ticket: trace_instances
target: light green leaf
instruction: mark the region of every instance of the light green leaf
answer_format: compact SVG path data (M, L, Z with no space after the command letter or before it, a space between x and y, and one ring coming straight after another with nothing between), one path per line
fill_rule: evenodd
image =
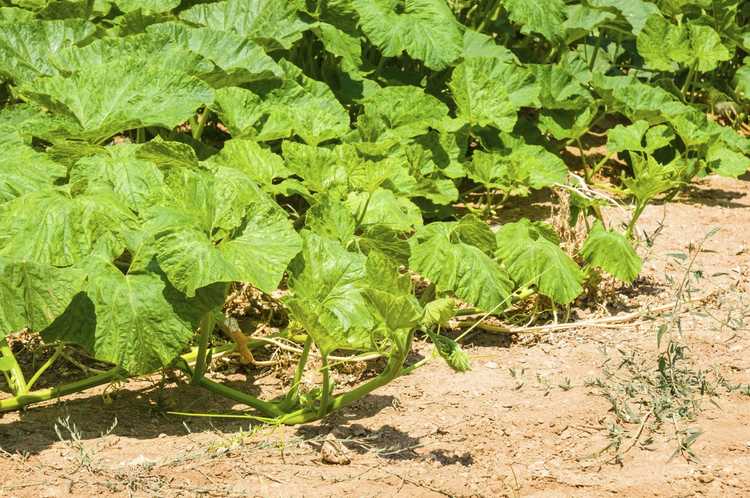
M80 125L79 136L98 142L124 130L152 126L172 128L190 118L198 107L213 100L213 93L206 84L181 72L173 72L167 67L155 64L142 65L134 72L131 59L118 59L106 64L90 66L68 77L58 76L38 79L24 86L21 91L41 104L74 117Z
M565 31L565 41L569 44L588 35L602 24L615 19L616 15L610 12L593 8L580 4L566 5L565 10L565 20L562 27Z
M607 148L610 153L621 152L629 150L634 151L645 151L643 140L645 134L649 127L648 121L639 120L627 126L619 124L611 129L608 134Z
M716 173L722 176L736 178L743 175L750 170L750 157L744 154L733 151L722 144L717 143L710 147L706 155L706 161L711 169Z
M56 268L51 266L24 261L14 261L0 258L0 316L0 340L10 333L27 327L34 331L40 331L49 325L56 318L63 313L75 295L82 290L85 279L85 273L79 270L70 268Z
M396 265L391 260L377 251L373 251L367 256L366 265L367 284L364 290L364 296L370 306L373 315L387 330L390 335L407 332L416 327L420 322L424 312L413 293L410 275L400 274Z
M448 107L436 98L425 93L422 89L412 86L391 86L382 88L368 96L362 102L365 107L364 117L376 123L385 130L376 140L381 140L411 138L428 132L429 128L437 128L448 115Z
M293 271L289 283L291 295L285 302L290 310L292 317L303 325L323 354L327 354L338 348L351 349L369 349L373 347L369 331L375 324L363 295L365 275L365 258L358 254L348 252L337 242L322 238L307 232L303 237L303 249L299 263Z
M721 37L712 27L689 22L688 27L688 32L690 44L689 52L683 61L687 66L695 64L696 69L700 72L706 72L711 71L717 68L720 62L732 59L732 54L722 43Z
M141 33L125 37L109 37L98 39L83 47L73 47L62 50L55 55L52 61L62 74L86 71L92 66L106 64L116 60L128 61L132 64L142 65L144 61L166 67L171 71L183 73L195 76L212 71L214 67L212 63L203 59L199 54L190 51L185 47L176 44L166 34L152 33Z
M498 312L505 308L513 286L505 271L479 248L462 242L452 242L447 233L434 233L432 236L414 246L409 263L410 268L435 284L437 290L442 293L450 293L470 304L486 311Z
M591 93L585 88L568 66L547 64L537 64L532 67L539 90L539 102L546 109L582 109L588 107L593 100Z
M53 183L58 180L66 177L67 171L65 167L51 160L46 154L38 152L25 144L17 142L12 143L2 142L5 137L0 137L0 142L3 152L0 156L0 204L25 194L52 187Z
M44 333L45 340L63 340L79 344L92 352L97 359L119 365L131 374L143 374L152 372L168 364L182 352L189 343L202 314L222 303L223 293L214 292L209 303L204 299L188 299L167 283L162 275L153 273L130 273L126 275L112 265L98 261L89 264L89 283L86 289L86 295L76 298L68 311L55 321Z
M381 225L397 231L409 231L414 228L422 225L421 211L417 206L407 199L402 197L396 197L392 191L383 189L378 189L371 193L363 192L353 192L349 194L346 202L354 216L360 220L361 225Z
M346 186L348 182L347 170L337 154L333 150L323 147L316 147L284 140L282 147L283 155L288 169L303 179L310 190L318 192L323 192L341 186Z
M229 0L219 2L196 5L180 13L180 18L190 23L207 27L217 31L232 31L244 37L252 40L270 50L283 49L289 49L293 43L300 39L303 32L309 29L309 25L300 19L297 13L302 7L299 1L291 0L280 2L273 0Z
M179 217L174 218L175 223L156 234L157 260L172 284L191 298L197 289L219 282L248 282L262 291L269 293L276 289L288 264L301 248L301 241L281 209L259 209L253 209L243 225L243 230L238 236L215 243L208 234L181 222Z
M67 47L85 43L94 33L95 29L94 25L81 20L70 19L58 21L29 21L20 23L4 24L0 30L0 77L12 80L18 85L31 81L39 76L50 76L58 73L49 61L50 56Z
M533 76L527 69L493 58L482 57L465 60L454 69L449 85L458 109L457 113L459 118L472 125L486 126L491 125L503 131L511 131L516 123L517 113L521 107L534 105L538 100L539 87L533 83Z
M453 370L457 372L466 372L471 370L469 356L461 347L457 342L450 338L427 329L427 333L434 344L436 352L440 355Z
M430 328L434 326L440 326L444 327L448 326L448 322L454 317L457 310L458 309L454 300L450 298L440 298L430 302L425 305L424 310L423 323L425 327Z
M488 189L497 189L508 195L516 195L525 196L529 194L531 189L541 189L555 184L564 182L569 170L561 159L540 146L530 145L522 145L501 153L497 152L489 153L478 151L473 154L472 161L467 166L467 173L470 178L482 184Z
M462 38L460 27L447 4L442 0L351 0L359 16L361 29L370 40L380 48L384 57L396 57L405 52L412 58L422 61L429 69L442 70L456 60L462 53Z
M62 191L44 190L24 195L5 204L0 212L0 257L15 259L57 266L71 266L94 254L113 259L121 254L125 247L124 233L133 228L135 221L130 212L113 197L101 193L72 197Z
M310 207L305 216L305 227L317 235L341 242L345 246L353 239L356 228L356 221L348 206L338 198L324 194L317 196L316 200L317 202Z
M141 9L140 10L145 13L158 13L170 11L180 5L180 0L116 0L114 2L121 11L127 13Z
M507 267L510 274L518 285L535 285L540 293L549 297L559 304L567 304L573 301L582 291L583 274L578 266L558 245L548 233L552 230L543 225L533 224L526 220L504 225L497 233L498 255Z
M31 144L33 138L38 138L51 143L58 143L70 135L70 130L78 130L78 122L73 118L68 116L51 114L38 105L25 103L6 107L0 109L0 133L5 135L16 134L20 136L26 144Z
M654 15L649 17L642 30L637 37L637 51L644 59L648 67L656 70L667 71L673 71L678 68L675 57L683 60L684 56L677 53L689 50L687 40L683 39L683 32L679 27L670 23L660 15Z
M234 139L226 142L220 153L210 158L209 164L224 166L242 171L254 181L265 187L270 187L275 179L285 178L291 175L291 171L287 169L282 158L254 141L243 139Z
M593 120L597 115L597 106L593 105L582 109L543 109L539 117L539 126L541 130L551 135L558 140L565 140L581 138L590 128Z
M344 71L356 72L362 64L361 51L361 44L359 38L350 35L330 23L320 22L311 29L321 41L327 51L336 56L341 58L341 66Z
M626 237L618 232L605 229L600 222L597 222L589 233L581 251L581 255L591 266L600 268L623 282L632 283L641 271L642 261Z
M499 44L492 38L484 34L470 29L465 29L463 37L463 50L462 55L464 59L488 57L497 59L504 62L511 63L518 62L516 56L507 48Z
M563 21L565 5L564 0L505 0L502 5L508 10L510 19L514 22L522 26L521 33L528 34L533 32L542 34L547 40L554 41L561 38L563 34Z
M268 141L291 137L297 135L309 144L316 145L324 141L341 137L349 131L349 116L327 85L304 75L301 70L292 64L282 60L280 64L286 72L287 78L281 87L273 89L261 96L246 90L232 88L222 89L217 92L216 101L220 117L235 137L240 136L252 137L259 141Z
M387 256L400 265L407 265L410 254L410 247L402 232L395 230L383 225L371 225L362 227L362 233L355 236L355 246L364 254L368 254L373 251L377 251Z
M107 148L106 153L85 157L78 161L70 171L70 181L71 189L75 192L85 192L91 194L98 192L104 192L113 194L124 204L136 212L142 211L158 200L163 196L164 177L161 171L152 163L135 157L135 153L138 146L132 145L121 145Z
M217 66L218 70L212 69L201 73L201 78L208 82L215 88L239 85L246 83L275 78L283 78L284 73L280 66L270 57L263 50L259 45L249 42L243 37L230 32L213 30L208 28L191 28L175 23L161 23L148 27L148 32L167 36L175 43L211 61Z
M654 15L649 18L642 31L637 37L637 47L639 52L650 67L657 70L668 71L674 71L677 67L677 63L693 68L701 72L711 71L717 67L719 62L731 59L731 52L723 45L720 35L711 27L692 23L680 25L675 25L658 15Z
M612 11L619 11L622 15L630 24L633 28L633 34L638 35L644 27L649 17L660 12L656 4L648 1L640 0L629 0L625 1L617 0L589 0L589 3L592 7L606 9Z

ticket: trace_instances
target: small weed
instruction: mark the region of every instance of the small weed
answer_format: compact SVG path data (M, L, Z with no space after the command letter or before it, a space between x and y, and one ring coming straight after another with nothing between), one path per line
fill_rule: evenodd
M98 449L93 451L86 447L79 427L71 420L69 415L58 418L54 425L54 429L59 440L75 453L75 459L79 465L73 472L77 472L81 467L91 471L96 453L98 453ZM119 423L116 417L109 428L104 432L100 433L100 437L104 438L112 433Z

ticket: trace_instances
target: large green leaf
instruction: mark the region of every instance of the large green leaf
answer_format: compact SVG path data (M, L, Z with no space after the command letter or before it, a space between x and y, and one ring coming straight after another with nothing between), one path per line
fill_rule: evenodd
M0 204L20 196L24 194L52 187L53 183L63 178L68 174L65 167L51 160L46 154L38 152L23 143L15 142L4 142L3 138L7 137L0 137L0 145L4 151L0 158Z
M518 285L535 285L540 293L549 297L560 304L567 304L573 301L582 291L583 274L578 266L548 234L551 230L547 227L532 224L526 219L519 222L506 224L497 233L498 255L507 267L510 274Z
M115 3L120 10L126 13L138 10L140 10L145 13L158 13L170 11L180 5L180 0L115 0Z
M9 333L20 330L27 327L35 331L41 331L66 310L74 296L82 290L85 279L85 273L77 269L67 268L60 269L51 266L24 261L14 261L0 258L0 316L0 340Z
M232 31L244 37L249 38L269 49L289 49L294 42L300 39L303 32L310 28L298 15L297 11L303 7L298 0L291 0L280 2L273 0L230 0L219 2L198 4L182 12L180 18L190 23L204 26L217 31Z
M467 166L468 177L484 185L488 189L498 189L507 195L528 195L531 189L541 189L555 184L564 182L568 172L567 168L562 160L542 147L533 145L520 145L507 151L487 153L478 151L473 154L472 161Z
M104 64L92 65L67 77L59 76L40 78L22 87L22 92L42 104L75 118L80 126L79 136L96 141L100 141L122 131L134 128L153 126L172 128L190 118L198 107L213 100L213 93L207 84L182 72L176 72L158 64L136 65L135 60L126 57Z
M235 137L251 137L259 141L268 141L291 137L297 135L309 144L314 145L324 141L340 137L349 131L349 116L327 85L304 75L300 69L290 63L282 61L281 65L285 70L287 77L282 86L259 95L247 90L235 88L228 88L217 91L216 102L219 113L224 123Z
M246 174L253 180L262 186L271 186L274 180L288 177L292 173L285 165L283 159L258 143L252 140L242 139L234 139L226 142L219 154L211 157L209 163L236 169Z
M30 21L19 23L0 24L0 77L12 80L18 85L32 80L39 76L58 74L50 61L50 56L63 49L86 41L94 34L95 28L92 24L81 20L69 20L60 21Z
M162 23L147 27L149 33L156 33L167 36L175 43L213 62L218 69L203 73L201 77L216 87L232 86L272 78L279 78L283 77L284 72L272 58L267 55L259 45L249 42L243 37L230 32L213 30L209 28L191 28L175 23Z
M517 113L521 107L534 105L538 98L539 88L534 83L532 74L527 70L514 64L504 62L498 58L479 57L465 60L454 69L449 85L458 109L458 117L470 124L482 126L492 125L503 131L511 131L516 123Z
M385 140L392 138L409 138L426 133L431 128L437 128L448 115L448 107L436 98L423 92L420 88L412 86L390 86L378 90L367 96L363 101L365 108L364 118L370 120L369 126L380 126L384 132L376 139Z
M620 13L630 24L633 28L633 33L638 35L644 27L649 17L660 12L658 6L650 1L638 0L629 0L625 1L619 0L589 0L589 4L594 7Z
M72 197L64 191L44 190L23 195L5 204L0 212L0 256L9 258L59 266L71 266L94 254L112 259L121 254L125 247L125 232L133 229L135 221L130 212L113 196L102 193Z
M478 247L459 241L452 241L449 234L444 231L437 231L433 235L418 243L413 248L409 262L410 268L434 283L439 292L452 294L473 305L486 311L500 311L507 307L509 298L513 285L505 271L491 258Z
M368 256L366 263L367 284L364 295L370 306L374 316L386 329L388 335L402 335L407 333L421 322L424 312L413 293L411 279L408 274L400 274L396 265L389 258L374 250Z
M750 170L750 157L744 154L733 151L722 144L714 144L708 150L706 156L706 161L712 169L712 171L720 175L735 178L743 175Z
M716 68L720 62L731 59L732 55L722 43L720 35L711 27L692 23L677 25L671 23L659 15L650 16L637 39L637 48L649 67L657 70L674 71L679 63L702 72L710 71Z
M348 176L346 168L334 150L322 147L316 147L284 140L282 147L283 155L288 169L303 179L307 187L313 191L322 192L332 188L347 185L348 181Z
M362 225L381 225L397 231L409 231L416 227L422 225L422 218L420 209L406 198L395 196L391 190L378 189L371 193L365 192L354 192L350 193L346 203Z
M605 229L600 222L597 222L590 232L581 250L581 255L590 265L602 269L616 278L624 282L631 283L640 273L642 262L630 243L625 236L617 232Z
M365 258L358 254L348 252L337 242L325 239L308 232L303 237L303 250L288 284L292 294L286 301L293 318L302 324L320 349L322 353L327 354L338 348L351 349L369 349L373 347L369 331L375 324L363 295L365 283Z
M563 0L505 0L502 5L508 10L510 19L522 26L521 32L527 34L534 32L542 34L547 40L554 41L561 38L563 34L563 23L565 3Z
M91 351L97 359L110 362L120 366L131 374L143 374L152 372L168 364L182 352L189 343L202 315L222 303L224 293L213 291L208 299L205 294L199 298L188 299L170 285L161 274L148 272L124 274L114 266L98 260L87 263L89 278L85 295L81 295L74 300L69 309L54 322L44 333L46 340L62 340L76 343Z
M565 19L563 26L566 33L564 38L568 44L587 36L595 29L601 25L616 18L616 14L606 11L592 8L582 4L574 4L565 6Z
M149 64L157 64L166 68L170 71L188 74L195 76L211 72L214 67L212 63L203 59L200 54L192 52L185 46L175 43L167 34L157 33L142 33L125 37L107 37L98 39L87 45L80 47L72 47L59 51L52 59L55 66L64 74L79 72L85 72L92 66L107 64L118 59L124 61L128 60L131 65L142 65L145 61Z
M154 163L134 157L139 146L133 145L121 145L107 148L105 153L81 158L70 171L70 184L72 189L77 192L95 193L100 192L112 193L126 205L136 212L142 211L163 197L164 175Z
M49 113L43 108L35 104L28 104L24 103L5 107L0 110L0 133L6 136L15 134L21 137L25 143L31 143L34 137L52 143L60 142L70 135L70 131L78 130L78 124L75 118L69 116Z
M197 289L219 282L248 282L265 292L270 292L276 289L287 266L300 249L302 243L282 210L265 206L260 202L246 206L239 202L233 206L241 213L248 209L248 215L242 223L242 231L233 237L227 237L220 241L214 240L212 232L190 222L189 213L179 213L168 217L163 207L155 210L154 214L159 231L155 234L156 254L159 264L173 285L190 297L194 296Z
M560 64L539 64L532 66L539 89L539 96L540 104L546 109L580 109L588 107L593 99L591 94L584 86L574 72L574 68Z
M460 27L444 0L351 0L358 14L362 30L369 39L380 48L384 57L396 57L405 52L413 58L424 62L425 66L437 70L447 67L462 54L462 38Z
M341 58L341 65L344 70L354 72L358 70L362 63L361 52L361 44L359 38L351 35L331 24L323 22L319 22L311 29L323 44L326 50L336 56Z

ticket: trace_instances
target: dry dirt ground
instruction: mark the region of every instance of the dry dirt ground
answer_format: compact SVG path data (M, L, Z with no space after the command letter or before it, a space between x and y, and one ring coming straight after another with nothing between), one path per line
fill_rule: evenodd
M477 333L465 346L472 359L472 372L455 374L439 361L431 362L327 420L303 427L268 427L241 420L190 418L168 415L166 411L223 411L233 405L204 391L154 378L132 381L103 397L103 388L0 417L0 496L498 496L575 497L626 496L750 496L750 295L747 282L750 263L750 181L709 178L673 202L648 208L641 225L649 235L662 227L651 248L644 244L640 251L647 254L646 277L632 290L625 310L608 309L612 313L673 302L684 275L683 299L714 291L720 292L709 300L678 307L679 319L666 315L606 327L589 326L530 339ZM687 348L681 374L693 390L649 390L657 365L656 329L664 324L673 326L662 340L662 352L670 339ZM614 400L631 399L632 421L617 423L612 403L602 393ZM683 400L686 417L669 417L657 424L663 406ZM258 374L254 386L273 389L275 377ZM704 243L692 266L689 259L709 231L721 229ZM340 457L349 464L324 464L324 453ZM689 417L701 392L707 393L696 418ZM228 381L248 384L254 380L233 374ZM430 346L422 344L419 353L430 355Z

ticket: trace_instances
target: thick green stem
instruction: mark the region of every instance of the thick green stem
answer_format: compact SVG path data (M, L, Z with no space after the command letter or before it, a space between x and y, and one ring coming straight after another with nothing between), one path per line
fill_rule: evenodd
M636 223L646 206L646 203L639 203L636 207L629 223L626 230L626 236L628 239L632 239L633 234Z
M17 395L12 398L0 400L0 412L16 410L35 403L46 401L59 397L75 393L122 378L127 378L127 372L117 366L109 370L81 380L46 389L34 391L30 391L24 394ZM197 356L197 349L193 349L192 351L181 356L181 360L187 365L187 363L194 362ZM235 348L235 344L229 344L216 349L216 353L223 353L231 351Z
M599 27L599 36L596 44L591 58L589 61L589 71L593 70L595 65L600 48L600 46L603 42L604 36L604 31Z
M35 373L28 382L26 386L26 392L30 391L33 386L38 380L41 376L60 356L62 352L64 345L60 343L53 354Z
M330 400L328 412L332 412L343 408L350 405L376 389L385 385L401 375L403 364L411 348L411 344L414 332L410 332L403 349L400 349L395 355L391 357L384 371L376 377L352 390L334 397ZM310 408L306 408L289 414L278 419L279 424L292 425L307 423L322 418L318 410L314 410Z
M224 385L212 381L204 377L197 379L197 385L222 396L228 398L256 409L271 417L277 417L284 416L285 412L275 403L264 401L250 395Z
M95 0L86 0L85 6L84 9L84 18L85 20L89 20L93 12L94 4L95 4Z
M330 371L328 363L328 354L322 354L321 357L323 378L321 399L318 414L321 418L328 413L328 409L330 397L332 390Z
M299 388L307 361L309 357L310 350L313 342L312 337L308 336L304 344L303 350L296 369L293 383L286 397L286 400L289 406L295 406L299 398Z
M681 91L686 101L686 93L690 88L694 79L696 72L696 64L694 64L689 68L687 76Z
M27 384L23 372L14 355L7 341L4 337L0 342L0 354L2 358L7 358L11 365L8 371L11 381L12 381L10 387L15 394L25 394L27 390Z
M0 400L0 412L17 410L31 404L49 400L88 389L99 385L108 383L127 375L123 369L116 367L103 373L74 382L50 388L30 392L7 399Z
M198 351L196 361L196 365L193 374L191 383L196 384L204 375L207 368L208 344L214 325L213 314L209 312L204 315L201 320L199 326L200 334L198 342Z
M192 138L199 141L201 139L209 113L209 109L207 105L199 116L196 125L192 130Z
M138 144L142 144L146 142L146 139L145 128L141 127L136 129L136 143Z
M368 196L363 207L361 212L359 213L358 214L356 221L356 228L360 227L365 217L366 213L369 208L369 205L371 201L372 196L372 192L368 192Z
M576 138L576 143L580 153L582 165L583 166L585 179L588 185L591 181L592 177L592 173L585 155L582 143L580 138Z

